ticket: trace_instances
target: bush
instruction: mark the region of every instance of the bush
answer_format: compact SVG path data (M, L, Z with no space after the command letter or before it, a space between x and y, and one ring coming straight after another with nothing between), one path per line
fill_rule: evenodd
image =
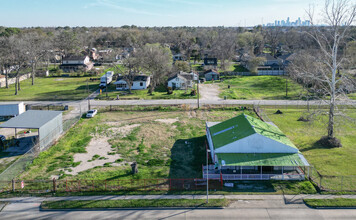
M323 136L321 139L316 142L316 144L317 144L323 147L328 148L338 148L342 147L341 141L335 137L331 138L327 136Z
M195 89L192 89L190 94L191 96L195 96L197 93Z
M167 94L173 94L173 90L172 87L167 87Z

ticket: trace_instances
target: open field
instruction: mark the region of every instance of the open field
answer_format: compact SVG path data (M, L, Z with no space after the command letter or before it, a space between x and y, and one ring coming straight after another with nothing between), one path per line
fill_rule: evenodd
M237 76L230 79L226 79L219 84L221 92L219 97L223 98L225 95L229 99L265 99L269 100L292 99L299 99L300 95L302 91L302 87L296 83L288 79L288 97L286 97L286 78L279 76ZM230 89L228 89L228 85L231 85Z
M304 199L305 204L309 206L309 207L318 208L323 207L321 208L334 207L340 207L338 208L347 207L356 207L356 199L338 198L334 198L336 199Z
M106 94L105 89L103 91L101 95L97 96L97 99L101 99L103 100L107 99L111 100L116 99L118 95L120 100L121 99L143 99L147 100L154 99L192 99L197 98L197 95L193 96L190 94L191 90L191 87L186 90L173 90L173 94L167 94L167 92L165 88L157 88L151 96L148 92L148 89L140 90L132 90L132 94L129 94L128 90L126 91L117 91L115 86L114 84L110 84L108 88L108 98L106 98Z
M87 200L65 201L46 201L42 202L41 207L43 209L88 209L111 208L130 208L165 207L179 207L183 208L196 207L225 207L229 205L232 201L225 199L210 199L208 204L205 199L150 199L151 200L143 199L136 199L130 200L124 199L126 200Z
M0 101L23 101L60 100L79 100L88 97L87 85L87 81L91 77L51 77L43 78L37 77L35 80L35 84L33 87L31 84L31 79L28 79L21 82L21 91L19 91L17 96L14 95L15 91L14 84L10 85L9 89L4 88L0 88ZM89 81L88 84L90 93L94 91L98 88L99 83Z

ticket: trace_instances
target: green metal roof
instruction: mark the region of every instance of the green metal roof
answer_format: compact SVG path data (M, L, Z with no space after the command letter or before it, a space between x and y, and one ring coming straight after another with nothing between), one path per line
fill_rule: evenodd
M219 153L215 155L217 155L219 164L225 166L309 166L309 165L301 154L297 153L292 154L280 153L261 153L257 154L249 153ZM225 163L221 163L223 159Z
M235 117L225 121L209 127L210 134L213 142L214 149L217 149L226 145L244 138L256 133L279 142L297 149L295 145L281 131L275 126L269 124L260 120L244 114L242 114Z
M277 127L250 116L246 115L246 118L257 133L286 145L290 146L297 149L297 148L283 132Z

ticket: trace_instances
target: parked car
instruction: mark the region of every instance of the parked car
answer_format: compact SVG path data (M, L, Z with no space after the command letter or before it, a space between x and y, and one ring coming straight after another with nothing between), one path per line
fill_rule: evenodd
M97 114L97 110L95 109L91 110L89 110L86 115L87 118L92 118L93 117Z

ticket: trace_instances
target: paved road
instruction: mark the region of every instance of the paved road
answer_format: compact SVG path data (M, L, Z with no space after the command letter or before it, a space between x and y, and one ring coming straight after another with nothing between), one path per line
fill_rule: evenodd
M84 199L131 199L144 198L148 199L163 198L169 198L173 199L184 198L200 198L204 200L205 196L188 196L190 195L174 196L151 195L149 196L105 196L85 197L45 198L38 197L24 198L0 199L11 203L6 205L0 214L0 219L35 219L33 218L58 219L131 219L356 219L356 209L344 209L340 210L334 209L324 209L326 210L311 209L305 206L301 199L306 198L332 198L336 196L314 195L299 195L297 196L289 195L285 197L281 195L236 195L220 196L218 195L210 196L210 198L225 198L237 199L230 207L223 209L168 209L114 210L80 211L40 211L39 207L41 202L45 200L60 200L65 199L69 200ZM342 197L352 198L356 198L355 195L346 195Z
M262 105L273 105L277 106L294 105L327 105L327 102L315 101L308 101L310 102L299 100L213 100L207 99L209 100L200 100L200 103L204 105L251 105L255 104ZM101 100L90 100L91 105L99 106L120 105L179 105L184 104L197 105L197 99L170 99L168 100L113 100L109 101ZM80 101L25 101L25 104L40 104L45 105L58 104L74 106L80 105L87 106L88 100L82 100ZM351 101L339 102L338 104L348 105L352 105L356 106L356 99Z

